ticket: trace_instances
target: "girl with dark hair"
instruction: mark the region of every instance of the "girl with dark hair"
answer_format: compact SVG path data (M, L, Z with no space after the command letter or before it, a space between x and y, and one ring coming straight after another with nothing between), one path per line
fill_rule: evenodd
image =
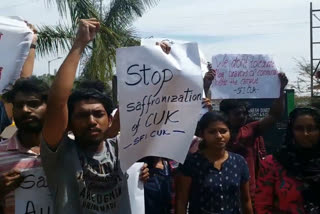
M222 214L226 213L231 214L236 214L240 213L249 214L253 214L249 191L249 172L247 164L243 157L234 153L226 151L226 146L230 139L230 130L226 119L223 114L216 112L208 112L203 116L199 122L199 132L200 136L203 140L199 147L199 151L193 154L188 155L185 163L178 168L178 175L176 179L176 214L186 214L189 201L189 214L212 214L217 213Z
M320 146L319 142L320 138L320 113L318 109L310 108L297 108L290 114L285 141L277 153L273 156L268 156L262 163L257 182L256 199L256 210L257 214L281 213L300 214L320 214L320 199L319 195L320 191Z

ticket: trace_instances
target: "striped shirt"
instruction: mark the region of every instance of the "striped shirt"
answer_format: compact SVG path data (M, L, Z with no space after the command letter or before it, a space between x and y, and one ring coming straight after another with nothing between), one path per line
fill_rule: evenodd
M33 168L41 166L40 156L40 152L39 147L33 147L30 149L24 148L20 143L15 133L14 136L0 144L0 174L7 172L13 169L23 170L24 169ZM0 202L4 210L4 214L15 214L14 190L5 196L4 200ZM0 212L1 214L1 209Z

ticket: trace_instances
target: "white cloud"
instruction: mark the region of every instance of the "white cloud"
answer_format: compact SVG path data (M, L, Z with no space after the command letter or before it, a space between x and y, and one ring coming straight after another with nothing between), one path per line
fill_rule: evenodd
M207 0L178 0L172 1L166 0L162 0L157 7L153 8L134 24L138 30L152 32L169 32L173 34L208 35L221 36L251 34L266 34L284 32L289 29L295 28L307 23L309 19L308 16L308 10L309 4L300 0L281 1L275 0L264 1L246 0L213 1Z
M0 12L1 16L20 16L29 22L35 25L41 26L42 25L54 25L60 22L65 24L68 20L60 18L57 9L54 4L52 5L48 5L45 0L1 0L0 8ZM37 56L34 69L34 74L39 75L43 74L48 72L48 61L57 57L57 55L53 55L42 58ZM58 69L63 60L57 60L50 63L50 68L52 74L57 68ZM65 57L66 54L62 54L59 56Z
M213 54L224 53L265 53L273 55L278 66L282 68L287 74L291 80L296 79L295 64L293 58L297 58L304 57L309 60L309 0L270 0L266 1L260 0L160 0L159 4L145 13L142 18L137 19L134 25L141 36L166 36L176 39L197 41L209 60ZM46 24L55 24L66 20L61 19L55 7L49 7L45 4L45 0L1 0L0 9L0 15L17 15L22 16L27 20L37 25ZM55 56L42 59L38 59L35 69L35 74L41 74L47 72L47 61ZM62 60L59 60L52 63L51 71L59 67ZM320 8L320 0L314 1L314 8ZM320 47L314 51L318 53L320 59ZM318 35L320 42L320 29L314 38Z
M162 0L158 6L150 10L143 18L138 20L135 25L140 32L142 31L144 36L148 36L152 35L156 37L159 35L181 39L189 38L189 40L197 41L209 60L212 55L222 53L257 53L268 54L273 55L277 65L285 71L291 81L297 79L297 70L294 58L299 58L303 57L309 60L309 43L310 39L309 30L309 16L310 4L308 0L270 0L266 1L248 0L182 0ZM314 3L314 8L320 8L320 0ZM320 40L320 33L317 39Z

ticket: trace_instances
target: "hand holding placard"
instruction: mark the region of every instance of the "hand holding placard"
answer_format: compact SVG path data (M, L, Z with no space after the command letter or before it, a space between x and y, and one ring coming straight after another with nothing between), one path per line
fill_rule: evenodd
M216 71L216 76L211 86L211 90L212 98L217 99L261 98L279 98L280 86L278 78L278 72L272 59L268 55L230 54L225 54L223 55L217 55L212 57L212 66Z
M9 193L19 187L19 185L23 182L24 178L25 177L22 177L19 171L15 169L13 169L8 172L4 173L0 175L0 187L1 191L0 195L0 199L2 199Z
M117 50L117 72L121 126L119 150L122 170L126 170L133 163L143 157L148 156L156 156L165 157L183 162L193 135L201 108L202 94L202 80L198 47L194 44L186 44L182 45L174 45L169 54L164 53L160 46L131 47Z
M0 78L0 94L2 94L5 89L17 79L19 78L21 73L22 67L26 59L29 52L33 34L24 21L20 19L16 18L6 17L0 16Z
M22 182L15 192L15 213L18 214L25 213L23 214L39 213L52 214L54 213L53 208L53 204L50 191L49 191L46 178L43 170L40 166L40 168L36 168L28 169L22 172L21 172L24 178L24 182Z

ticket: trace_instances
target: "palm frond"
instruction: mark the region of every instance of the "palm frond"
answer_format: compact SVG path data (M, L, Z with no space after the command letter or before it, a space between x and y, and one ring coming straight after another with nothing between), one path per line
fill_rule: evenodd
M98 79L104 82L111 79L112 75L112 66L114 61L113 57L115 54L115 47L110 46L109 44L105 44L108 40L104 39L103 34L98 34L93 44L93 48L91 54L87 63L86 64L83 74L82 74L85 78L89 79L93 79L97 80Z
M99 16L98 17L99 14L90 0L45 0L50 4L56 4L58 9L59 14L63 17L67 17L67 15L70 15L72 22L73 25L78 23L78 20L81 19L94 18L98 18Z
M71 18L71 27L66 27L59 25L56 27L44 26L39 29L38 49L37 49L41 56L51 53L56 53L70 49L72 42L76 35L76 30L79 19L96 18L100 21L101 25L100 32L92 43L87 49L83 58L85 58L83 71L82 76L88 79L99 79L106 82L112 79L116 56L116 49L125 46L139 45L139 40L134 31L130 27L135 18L142 16L146 9L152 7L161 0L111 0L108 10L98 12L98 7L93 0L45 0L50 3L55 3L61 16Z
M44 26L38 27L38 42L37 40L38 45L37 52L42 56L44 56L51 53L58 53L62 51L66 51L70 49L72 42L75 37L75 33L73 29L65 26L59 25L57 26Z
M136 33L133 28L124 29L122 28L115 28L114 30L113 28L113 32L118 35L118 38L119 44L117 47L117 48L122 47L135 46L140 45L140 39L136 34Z
M65 17L66 17L67 13L67 1L63 0L46 0L46 2L50 5L56 4L54 5L56 5L60 16Z
M125 28L132 24L133 20L137 17L141 17L143 13L146 9L151 7L155 5L158 1L159 0L113 0L110 4L110 10L106 13L104 21L104 24L109 27L113 29L116 27Z
M82 19L95 18L99 19L99 14L95 7L94 6L90 1L91 0L67 0L70 14L71 20L73 24L73 25L77 25L79 20ZM57 0L60 1L62 0Z

